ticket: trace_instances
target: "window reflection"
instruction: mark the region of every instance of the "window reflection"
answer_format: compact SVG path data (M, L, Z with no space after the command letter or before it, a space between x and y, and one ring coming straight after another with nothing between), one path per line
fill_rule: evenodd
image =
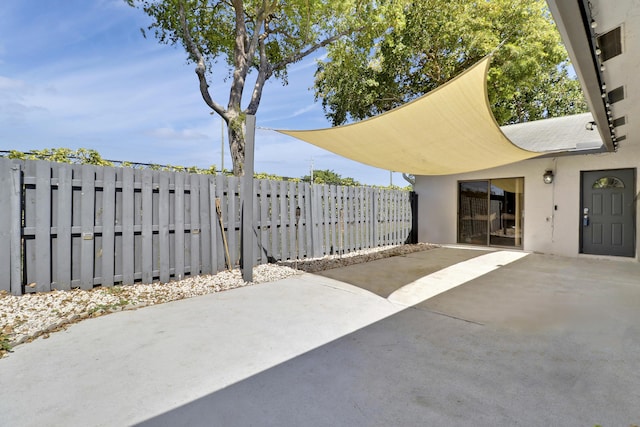
M625 188L624 183L619 179L615 177L610 176L606 177L603 177L595 181L591 188L595 189L619 188Z
M522 247L524 204L524 178L506 178L502 179L463 182L459 182L459 190L458 243L515 247Z

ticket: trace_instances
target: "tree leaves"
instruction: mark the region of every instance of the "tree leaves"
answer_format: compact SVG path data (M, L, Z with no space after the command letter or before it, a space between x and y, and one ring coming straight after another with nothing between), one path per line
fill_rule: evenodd
M349 36L352 40L371 40L387 26L389 17L398 15L395 0L302 0L125 0L129 5L138 7L153 19L147 30L153 33L160 43L184 46L189 61L195 64L201 94L206 104L228 123L230 149L236 175L243 175L244 151L244 116L257 113L266 79L274 77L286 84L288 67L322 48ZM226 68L226 74L230 79L229 97L226 103L217 100L209 90L213 67ZM246 86L252 90L248 106L241 105Z
M544 0L495 0L480 2L464 0L410 0L403 3L403 13L399 20L380 37L369 40L344 40L331 46L327 60L321 64L316 75L316 98L321 100L327 116L335 126L350 120L360 120L391 109L432 90L448 81L491 52L504 41L504 45L495 53L489 75L489 96L495 117L500 124L512 123L586 111L586 104L582 96L579 83L568 75L568 58Z

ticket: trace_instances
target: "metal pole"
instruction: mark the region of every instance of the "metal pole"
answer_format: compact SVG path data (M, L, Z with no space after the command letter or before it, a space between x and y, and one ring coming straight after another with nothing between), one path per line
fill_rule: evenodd
M222 173L224 170L224 120L221 116L221 167L220 172Z
M254 262L253 251L254 245L253 222L254 173L254 157L255 135L255 115L247 115L245 125L245 152L244 175L242 178L242 192L241 196L242 208L242 229L241 246L242 250L241 265L242 276L244 281L249 282L253 281L252 274Z

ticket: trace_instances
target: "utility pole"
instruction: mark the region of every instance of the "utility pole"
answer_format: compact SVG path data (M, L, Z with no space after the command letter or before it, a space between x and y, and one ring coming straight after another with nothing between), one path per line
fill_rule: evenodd
M221 170L220 168L221 174L224 170L224 129L225 131L224 123L224 119L221 118Z
M244 165L245 173L241 180L241 265L242 278L246 282L253 282L253 266L255 261L253 253L254 243L253 203L254 185L254 158L255 136L255 127L256 119L254 115L246 115L245 161Z
M390 171L390 187L394 186L393 185L393 171Z
M314 161L312 156L310 159L310 183L313 184L314 182Z

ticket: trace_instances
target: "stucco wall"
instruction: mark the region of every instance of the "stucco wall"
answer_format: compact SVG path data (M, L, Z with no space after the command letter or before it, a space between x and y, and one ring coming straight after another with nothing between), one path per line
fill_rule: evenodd
M465 180L525 177L524 230L523 250L576 257L579 253L579 236L581 223L580 188L580 171L628 168L637 168L640 164L640 144L629 144L622 143L618 153L592 154L528 160L507 166L459 175L445 176L417 176L415 189L419 197L419 224L418 237L421 242L448 244L457 243L457 213L458 181ZM554 184L544 184L542 177L546 169L554 170ZM636 214L637 230L640 229L640 223ZM636 193L640 188L636 181ZM636 249L639 240L636 234Z

